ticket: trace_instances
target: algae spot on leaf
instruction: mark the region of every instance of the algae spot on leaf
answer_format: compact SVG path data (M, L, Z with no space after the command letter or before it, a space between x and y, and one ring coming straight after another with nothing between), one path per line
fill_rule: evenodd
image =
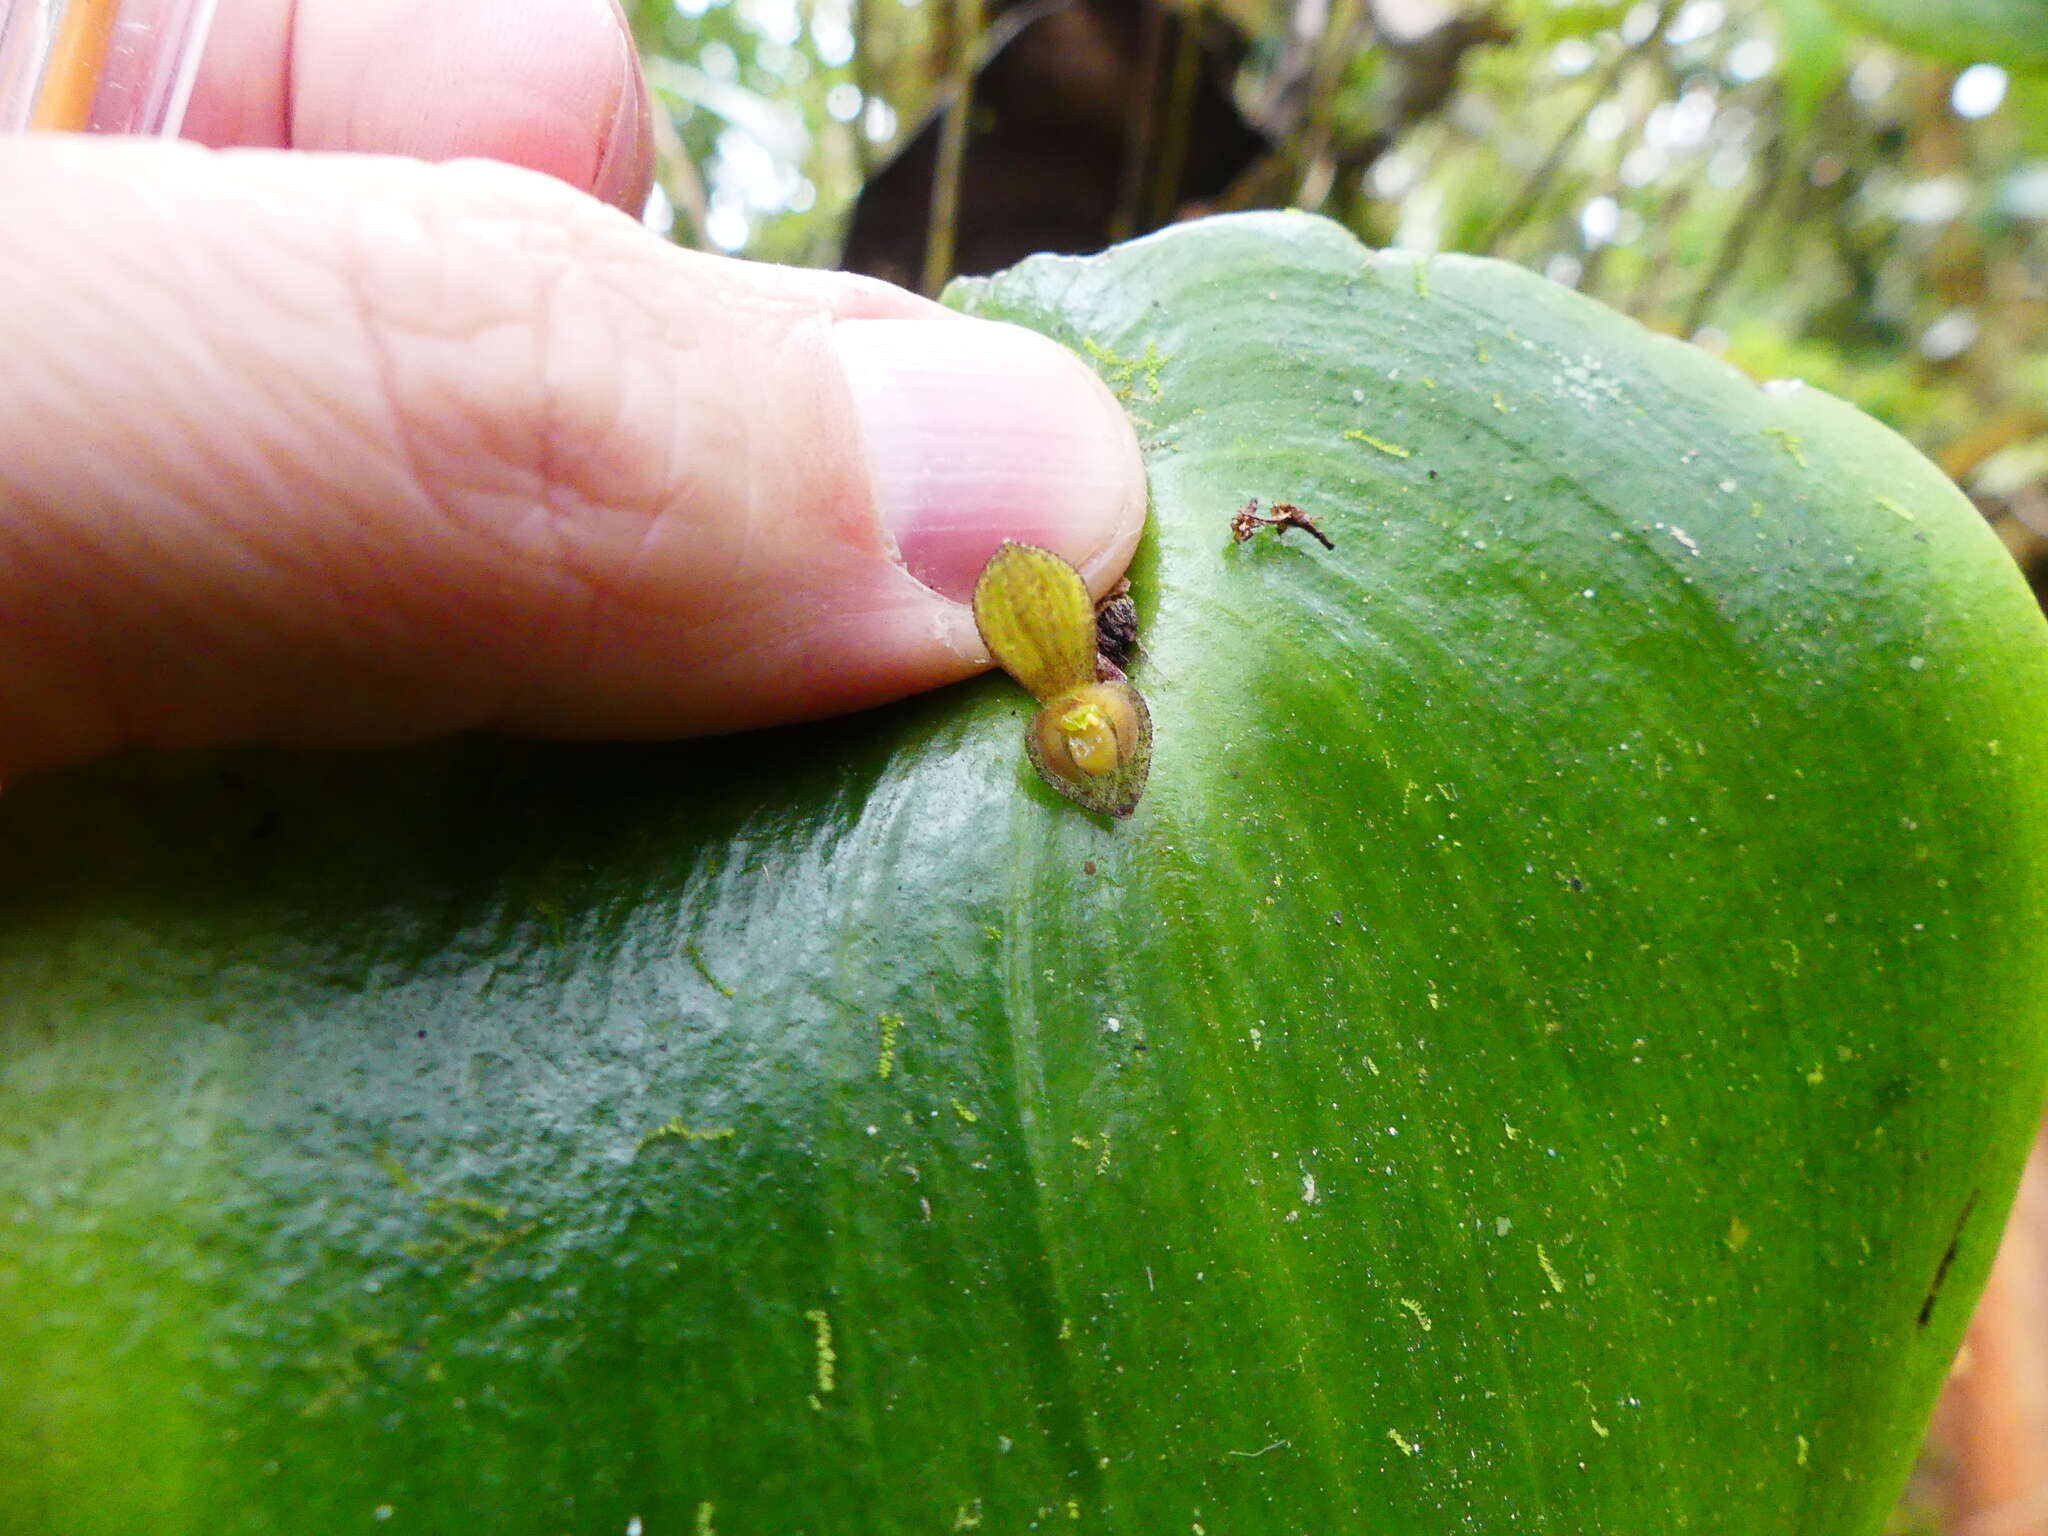
M1346 440L1362 443L1390 457L1404 459L1412 457L1412 450L1357 429L1346 429L1342 435Z
M1146 399L1157 400L1161 397L1160 373L1171 358L1158 353L1156 342L1148 341L1143 355L1135 358L1123 357L1085 337L1081 347L1092 362L1096 364L1101 377L1119 400L1128 403L1133 399L1138 380L1142 376Z

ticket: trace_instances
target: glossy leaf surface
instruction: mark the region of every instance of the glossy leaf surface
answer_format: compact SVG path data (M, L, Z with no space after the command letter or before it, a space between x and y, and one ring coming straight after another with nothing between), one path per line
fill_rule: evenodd
M67 1533L450 1532L871 1536L960 1531L1405 1536L1420 1532L1861 1534L1878 1528L1968 1311L2040 1099L2048 953L2048 634L1993 539L1941 476L1880 428L1811 391L1773 391L1511 267L1371 254L1323 222L1279 215L1193 225L1090 261L1035 261L956 300L1085 346L1141 422L1156 519L1134 574L1156 748L1136 816L1109 827L1041 786L1018 747L1029 703L1000 677L835 726L660 750L472 746L395 756L118 766L0 796L0 1530ZM1249 497L1299 504L1337 543L1229 537Z

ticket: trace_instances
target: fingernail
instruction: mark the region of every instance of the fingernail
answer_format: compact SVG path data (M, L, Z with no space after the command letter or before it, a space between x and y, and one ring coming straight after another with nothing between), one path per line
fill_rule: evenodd
M651 105L639 59L621 13L618 21L623 59L623 74L609 137L593 174L592 192L599 199L637 215L641 213L651 185L652 165Z
M908 571L955 602L967 602L982 567L1004 538L1051 548L1091 576L1104 559L1125 557L1144 515L1146 485L1136 440L1127 417L1104 385L1072 354L1044 337L1008 324L943 318L844 321L832 333L853 396L878 510Z

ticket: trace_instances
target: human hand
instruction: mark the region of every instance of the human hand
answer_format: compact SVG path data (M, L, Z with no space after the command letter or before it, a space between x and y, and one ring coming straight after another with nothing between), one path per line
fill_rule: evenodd
M733 730L860 708L965 676L985 661L965 600L982 562L1004 536L1053 547L1105 591L1130 557L1144 513L1143 471L1123 412L1082 364L1042 337L958 316L868 279L755 265L675 250L597 199L637 209L651 178L646 103L630 42L609 0L224 0L185 129L202 143L247 149L41 136L0 140L0 778L122 749L235 743L371 744L477 727L562 736L653 737ZM436 165L326 151L499 159Z

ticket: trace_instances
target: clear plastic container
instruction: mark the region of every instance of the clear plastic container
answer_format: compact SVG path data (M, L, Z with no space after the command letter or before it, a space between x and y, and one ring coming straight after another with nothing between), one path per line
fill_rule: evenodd
M180 131L217 0L0 0L0 131L77 131L172 136Z

